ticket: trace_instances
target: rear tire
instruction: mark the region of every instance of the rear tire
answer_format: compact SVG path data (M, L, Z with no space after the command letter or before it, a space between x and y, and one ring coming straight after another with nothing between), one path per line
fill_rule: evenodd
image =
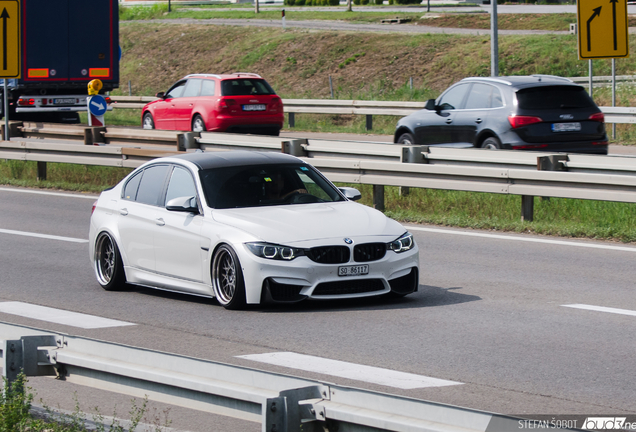
M192 124L192 131L197 132L205 132L206 130L205 122L203 120L201 116L197 114L193 119Z
M142 125L143 129L151 130L156 128L155 127L154 121L152 115L148 112L146 112L143 117Z
M481 148L492 150L502 149L500 140L495 137L489 137L482 142Z
M415 145L415 141L413 135L410 133L403 133L399 138L397 142L398 144L409 145Z
M212 283L216 299L225 309L235 310L243 308L246 303L246 299L245 286L241 266L237 256L233 249L228 245L225 244L220 246L214 255L212 265Z
M126 278L120 253L114 240L110 234L103 232L98 237L95 248L95 252L94 263L97 280L104 290L111 291L123 289L125 286Z

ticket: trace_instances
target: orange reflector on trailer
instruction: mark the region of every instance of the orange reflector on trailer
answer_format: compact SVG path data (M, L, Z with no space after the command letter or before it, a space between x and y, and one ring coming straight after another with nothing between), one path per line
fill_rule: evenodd
M110 69L108 68L90 68L89 71L89 76L92 77L108 77L110 74Z
M31 78L48 78L49 76L49 71L48 67L43 69L28 69L28 77Z

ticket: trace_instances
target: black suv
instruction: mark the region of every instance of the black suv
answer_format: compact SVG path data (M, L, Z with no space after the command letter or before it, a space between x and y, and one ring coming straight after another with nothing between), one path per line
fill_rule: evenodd
M604 116L584 88L566 78L542 75L525 76L466 78L451 86L436 100L432 99L427 101L425 108L399 120L394 137L394 143L426 145L439 145L447 147L479 147L491 149L504 149L550 151L580 153L608 154L608 139L605 131Z

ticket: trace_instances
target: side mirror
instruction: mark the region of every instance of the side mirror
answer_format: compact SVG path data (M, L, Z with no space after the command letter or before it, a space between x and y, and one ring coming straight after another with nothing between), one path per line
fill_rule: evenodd
M348 187L340 187L339 190L344 194L347 199L354 201L361 199L361 194L357 189Z
M155 97L162 99L165 98L165 93L163 92L159 92L157 93L156 93Z
M433 111L437 111L438 109L438 108L435 103L435 99L430 99L426 101L425 109Z
M194 213L199 214L199 209L196 201L196 197L191 196L189 197L180 197L172 199L166 203L166 209L170 211Z

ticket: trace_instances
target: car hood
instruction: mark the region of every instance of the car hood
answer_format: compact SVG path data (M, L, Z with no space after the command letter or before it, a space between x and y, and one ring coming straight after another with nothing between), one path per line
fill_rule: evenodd
M295 246L307 241L336 238L341 239L345 237L356 238L368 238L372 236L386 236L386 242L398 237L406 231L399 223L387 217L381 212L357 203L348 201L343 202L324 204L302 204L279 206L234 209L214 210L213 215L214 220L241 230L262 241Z

